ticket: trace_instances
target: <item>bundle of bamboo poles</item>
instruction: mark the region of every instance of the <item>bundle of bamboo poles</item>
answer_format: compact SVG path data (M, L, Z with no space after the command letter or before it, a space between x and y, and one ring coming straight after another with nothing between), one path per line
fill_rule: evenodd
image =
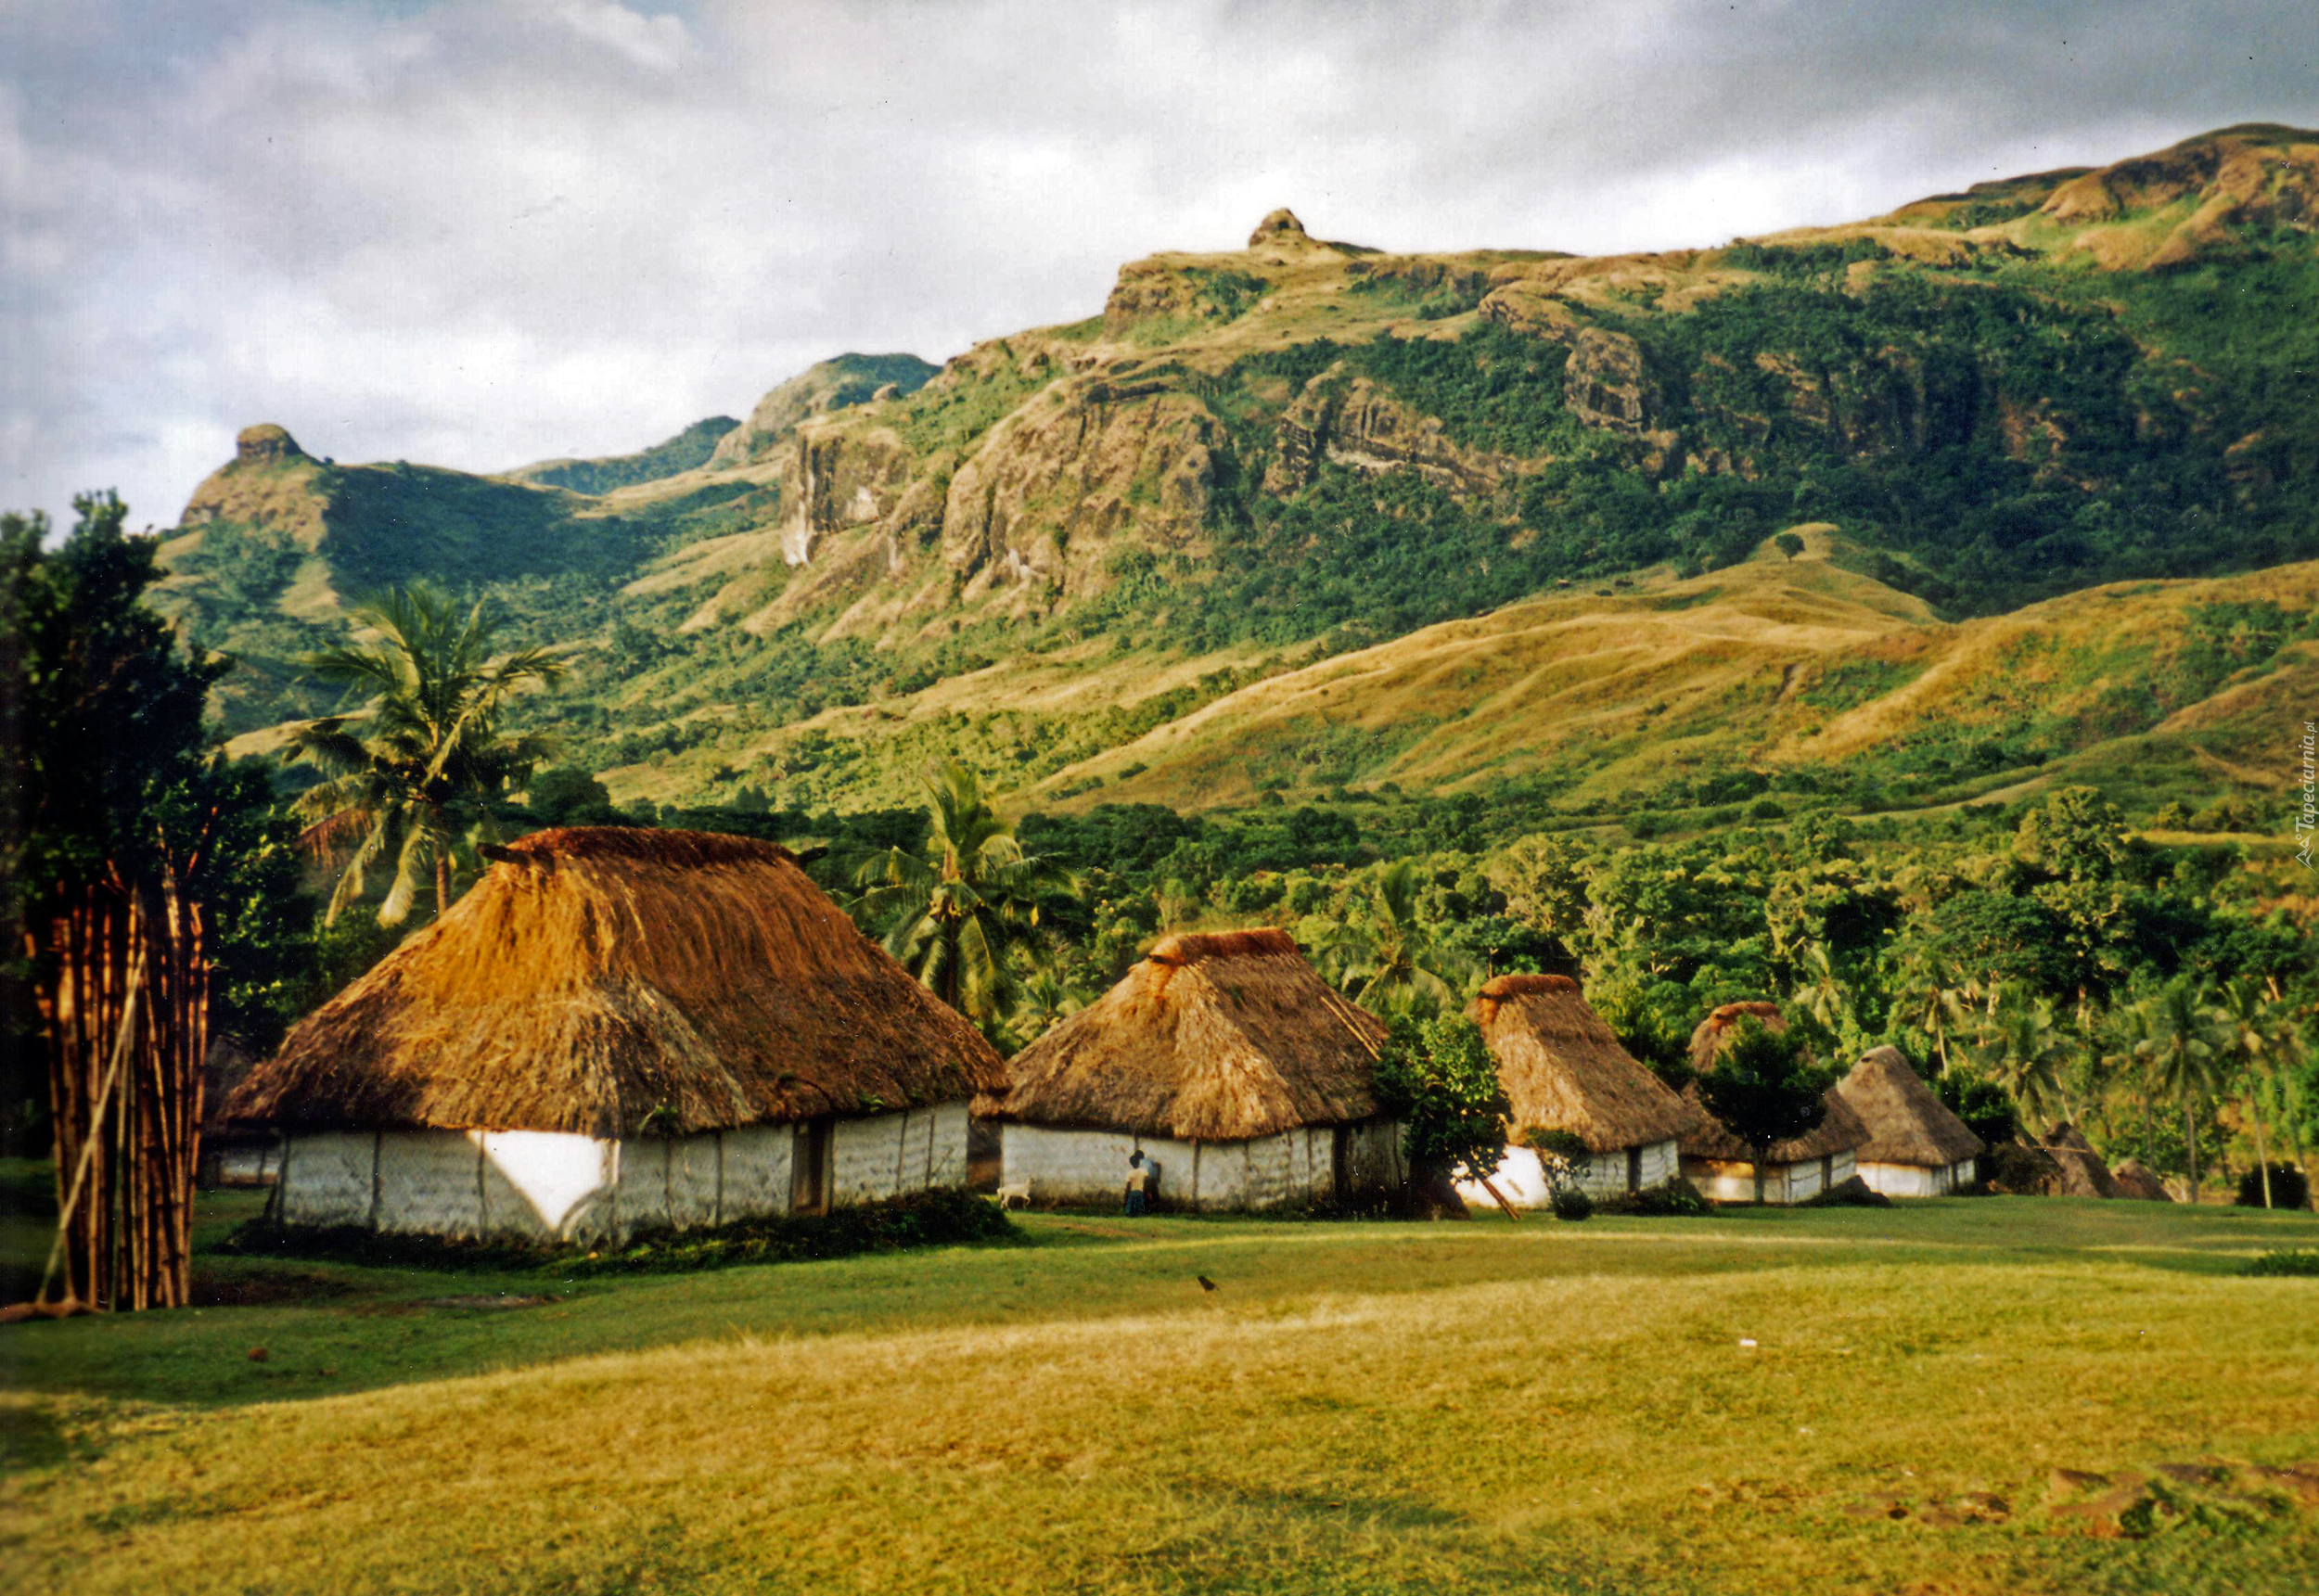
M39 1296L45 1302L54 1283L65 1302L98 1310L184 1306L190 1298L191 1210L198 1160L210 978L203 913L173 869L135 886L115 877L76 889L51 905L45 977L34 984L46 1035L58 1183L59 1229Z

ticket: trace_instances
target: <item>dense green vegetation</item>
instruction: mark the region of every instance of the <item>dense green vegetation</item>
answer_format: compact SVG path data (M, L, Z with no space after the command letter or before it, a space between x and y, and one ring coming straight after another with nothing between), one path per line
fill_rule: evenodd
M524 479L583 494L599 495L622 487L680 474L705 466L722 438L739 425L733 417L720 415L698 421L666 440L635 453L605 458L563 460L528 467L519 474Z

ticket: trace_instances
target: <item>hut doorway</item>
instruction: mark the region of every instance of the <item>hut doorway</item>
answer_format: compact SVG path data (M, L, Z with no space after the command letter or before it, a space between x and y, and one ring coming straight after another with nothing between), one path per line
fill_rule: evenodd
M1348 1169L1351 1127L1340 1124L1333 1128L1331 1144L1332 1199L1340 1204L1347 1199L1350 1185Z
M793 1164L791 1212L801 1214L822 1214L829 1211L832 1119L825 1115L799 1124Z
M1642 1181L1642 1148L1638 1145L1629 1147L1626 1151L1626 1191L1631 1194L1640 1192Z

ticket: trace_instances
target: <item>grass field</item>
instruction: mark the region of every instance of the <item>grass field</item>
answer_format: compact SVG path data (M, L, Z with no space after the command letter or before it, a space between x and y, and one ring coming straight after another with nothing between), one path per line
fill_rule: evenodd
M1429 1225L1030 1216L1023 1245L584 1283L218 1258L204 1289L273 1303L0 1328L8 1457L0 1559L26 1591L2311 1591L2319 1580L2319 1491L2296 1479L2176 1484L2160 1464L2319 1465L2319 1280L2240 1277L2244 1258L2270 1247L2319 1245L2319 1218L2115 1203L1986 1198L1871 1210L1731 1212L1709 1219ZM2150 1477L2117 1520L2053 1511L2111 1487L2053 1487L2055 1469ZM548 1296L522 1309L429 1305L504 1292ZM250 1208L231 1195L211 1203L208 1234Z

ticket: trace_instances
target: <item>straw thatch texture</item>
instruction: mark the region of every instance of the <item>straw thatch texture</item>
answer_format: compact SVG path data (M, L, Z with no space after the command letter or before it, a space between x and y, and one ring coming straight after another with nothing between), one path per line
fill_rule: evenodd
M615 1139L648 1130L678 1133L962 1101L1004 1078L1001 1061L978 1031L865 938L778 846L750 839L697 833L596 826L541 832L493 853L498 863L436 925L423 930L301 1023L232 1097L229 1117L297 1130L431 1128L556 1130Z
M1164 939L1098 1002L1060 1023L1009 1061L1007 1086L978 1099L976 1113L1005 1121L1115 1130L1188 1141L1236 1141L1273 1135L1296 1127L1349 1124L1377 1117L1373 1063L1386 1035L1382 1024L1326 985L1285 932L1269 929L1178 936Z
M2051 1194L2113 1199L2122 1194L2114 1179L2093 1148L2074 1127L2065 1122L2055 1127L2043 1141L2041 1148L2059 1168L2059 1183L2054 1187Z
M1836 1088L1868 1130L1869 1139L1856 1153L1864 1162L1941 1168L1979 1156L1986 1147L1935 1095L1898 1051L1886 1045L1866 1053Z
M2120 1198L2171 1203L2172 1199L2162 1180L2137 1158L2129 1157L2110 1172Z
M1534 1126L1574 1133L1595 1154L1659 1143L1679 1136L1693 1117L1682 1100L1621 1046L1612 1031L1584 1001L1577 983L1563 976L1514 975L1496 977L1483 986L1470 1012L1496 1061L1499 1078L1511 1106L1510 1123L1518 1130Z

